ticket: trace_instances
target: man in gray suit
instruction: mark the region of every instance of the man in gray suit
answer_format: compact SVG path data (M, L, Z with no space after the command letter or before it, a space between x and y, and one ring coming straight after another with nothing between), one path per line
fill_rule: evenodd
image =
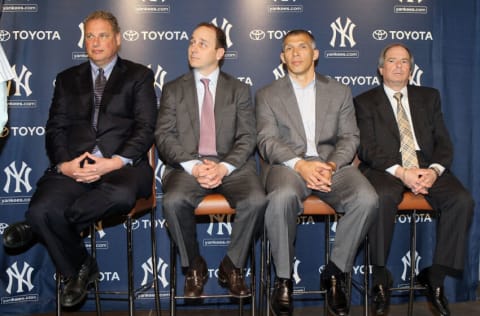
M331 79L314 72L315 64L319 55L313 35L304 30L289 31L283 40L283 49L280 57L288 71L288 75L259 90L256 96L257 140L260 153L266 163L262 171L269 203L266 210L265 223L276 270L275 284L270 307L274 315L291 315L293 311L292 302L292 284L291 277L297 221L297 216L303 212L303 201L311 194L318 196L342 215L337 226L336 236L330 259L322 273L322 284L327 290L327 301L330 312L335 315L347 315L349 311L349 300L346 296L345 273L351 270L357 250L375 217L377 210L377 196L372 186L352 164L359 142L359 136L350 89Z
M249 291L245 284L243 270L249 247L253 240L258 227L263 217L266 204L265 192L256 173L256 164L253 156L256 144L256 136L254 110L248 86L220 70L220 64L223 59L226 48L226 35L221 29L210 23L201 23L195 29L191 37L188 52L188 59L192 71L166 84L163 88L160 107L158 114L155 136L160 158L167 165L163 177L163 209L170 233L179 250L182 264L186 271L184 296L195 298L201 295L208 275L205 261L200 254L196 234L194 210L206 195L215 192L223 194L236 212L230 243L227 253L220 265L218 275L219 281L227 286L232 294L240 296L248 295ZM209 116L205 109L213 107Z

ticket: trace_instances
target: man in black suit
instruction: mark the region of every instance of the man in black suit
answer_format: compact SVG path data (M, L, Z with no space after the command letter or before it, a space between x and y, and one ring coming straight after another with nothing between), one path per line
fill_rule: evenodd
M423 194L434 210L438 212L436 245L432 265L420 272L418 279L427 289L426 293L428 298L441 315L449 315L448 303L444 295L443 284L446 275L458 276L463 271L468 229L473 211L473 201L471 196L450 170L453 154L452 144L443 119L439 93L436 89L408 85L414 62L411 52L404 44L396 43L384 48L379 59L378 70L383 79L383 85L372 89L356 97L354 101L360 134L359 156L361 163L359 167L375 188L379 197L379 216L369 232L373 270L373 301L377 315L384 315L389 305L389 289L392 284L392 277L386 266L387 259L393 233L396 211L404 191L409 190L416 194ZM403 107L406 117L404 121L401 111Z
M169 231L179 250L182 266L186 271L184 296L194 298L200 296L208 276L206 263L200 253L197 240L194 210L206 195L215 192L223 194L236 212L229 246L226 254L219 267L218 277L220 282L227 287L232 294L242 296L250 293L245 284L243 269L248 254L248 250L263 217L266 200L265 192L256 173L254 154L256 141L255 116L248 86L219 69L226 49L226 37L224 31L210 23L201 23L193 31L188 49L188 59L191 71L168 83L163 87L155 134L156 142L161 160L167 165L162 181L163 196L163 211L168 224ZM209 114L203 111L210 107Z
M150 196L153 172L148 162L147 153L153 142L156 108L153 72L144 66L122 59L117 55L121 41L120 29L115 16L108 12L95 11L84 20L85 46L89 61L61 72L56 79L55 89L46 127L46 147L51 165L40 179L25 216L27 220L9 226L4 233L4 245L9 248L23 248L38 239L45 245L57 269L66 280L60 303L66 307L75 306L84 300L88 284L94 281L99 274L97 265L85 248L81 234L90 224L107 216L127 213L134 205L137 198Z

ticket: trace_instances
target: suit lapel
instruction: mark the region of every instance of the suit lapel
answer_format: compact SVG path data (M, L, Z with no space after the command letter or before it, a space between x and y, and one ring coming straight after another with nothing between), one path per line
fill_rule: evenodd
M185 105L185 107L188 114L188 117L196 138L197 144L199 140L200 128L200 119L198 99L196 88L196 85L194 77L193 72L188 72L183 78L182 92L181 96L184 97L178 102Z
M324 127L327 122L325 122L326 114L328 112L328 108L330 104L330 93L326 89L326 84L324 81L323 77L316 73L315 92L315 115L316 119L315 126L315 142L317 145L320 141L319 139L321 134Z
M224 120L221 118L225 117L224 111L229 110L223 106L228 103L227 100L228 95L225 91L231 91L229 86L230 84L225 75L221 71L218 78L215 94L215 104L214 108L215 122L216 134L217 140L221 135L220 131L222 130Z
M86 106L82 111L92 114L93 109L94 105L93 88L93 84L91 72L91 68L89 62L85 62L80 68L79 66L78 75L74 79L77 83L79 88L80 94L79 93L80 100L79 104Z
M400 137L397 123L392 107L388 98L384 90L382 85L377 88L375 97L374 102L374 106L379 108L377 112L380 116L387 128L393 135L400 143Z
M424 104L424 101L418 93L415 92L419 90L412 89L410 86L407 86L408 92L408 99L411 117L416 139L420 148L425 148L423 140L424 138L422 132L426 130L425 128L415 128L424 125L424 119L426 116L424 109L421 104Z
M302 119L298 104L292 84L287 74L286 76L278 81L281 89L279 89L281 97L281 105L283 108L282 112L286 113L291 121L293 126L301 137L304 144L306 144L306 137L305 130Z

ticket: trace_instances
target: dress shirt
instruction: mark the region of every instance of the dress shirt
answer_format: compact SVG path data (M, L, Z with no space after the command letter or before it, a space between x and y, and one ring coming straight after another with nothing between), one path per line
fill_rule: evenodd
M207 76L201 74L195 69L193 70L195 82L195 86L197 94L198 108L199 115L202 111L203 101L205 93L205 87L201 80L202 79L209 79L209 89L212 95L213 104L215 108L215 93L217 85L220 69L218 66L214 71ZM194 166L203 162L198 159L194 159L196 160L191 160L180 163L184 170L191 175L193 170ZM221 162L227 169L227 175L231 174L236 168L230 164L225 162Z
M402 96L401 102L403 106L407 116L412 133L415 147L415 150L418 151L420 150L416 137L414 128L412 123L411 114L410 108L408 100L408 90L406 86L400 90L396 91L384 85L384 90L390 102L395 118L397 118L397 101L394 97L395 92L401 92ZM443 173L445 168L441 165L437 163L433 163L428 167L436 167L439 171L439 176ZM396 169L401 166L397 164L386 169L386 171L395 176Z
M115 56L113 60L104 67L101 68L104 70L104 75L107 81L108 81L109 78L117 61L118 56ZM91 68L91 72L93 83L94 83L99 71L99 67L96 65L91 61L90 62ZM113 155L113 157L119 157L122 161L124 165L130 164L128 165L131 165L133 160L119 155ZM94 155L99 157L103 157L103 155L100 150L99 150L94 153Z
M303 87L290 78L297 102L306 136L307 144L307 148L305 156L312 157L318 157L318 153L316 147L315 137L316 123L315 85L315 75L313 79L308 85ZM287 166L294 169L295 164L302 158L296 157L283 163Z

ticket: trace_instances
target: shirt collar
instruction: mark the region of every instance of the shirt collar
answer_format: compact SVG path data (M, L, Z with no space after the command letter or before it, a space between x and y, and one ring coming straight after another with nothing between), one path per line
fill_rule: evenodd
M114 66L116 63L118 59L118 58L117 54L112 60L112 61L108 63L105 67L102 67L104 71L104 74L107 80L108 80L109 77L112 71ZM91 70L92 68L92 74L94 78L97 76L99 67L96 65L90 60Z

